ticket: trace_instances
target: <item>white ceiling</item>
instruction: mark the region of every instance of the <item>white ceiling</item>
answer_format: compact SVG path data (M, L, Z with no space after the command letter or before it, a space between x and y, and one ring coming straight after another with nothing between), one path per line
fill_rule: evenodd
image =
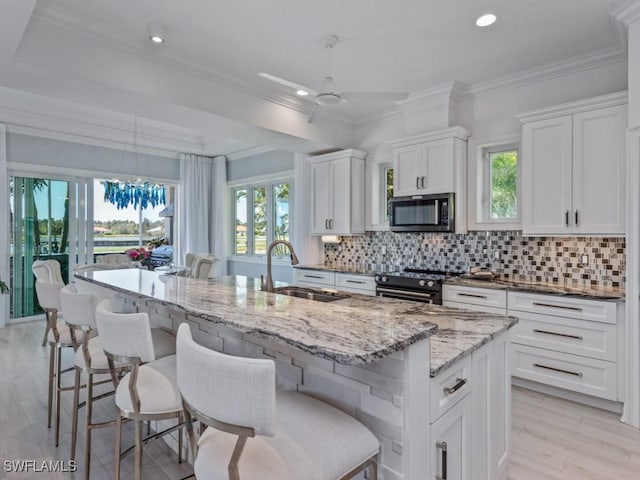
M279 134L311 139L316 147L347 142L346 138L335 139L338 130L387 110L393 110L395 105L342 104L331 112L348 123L329 126L331 118L310 126L304 121L312 103L256 75L263 71L317 89L328 70L327 54L320 39L330 33L339 36L339 42L331 53L331 71L339 90L418 92L454 79L466 84L477 84L548 64L598 52L621 50L620 38L608 14L627 0L282 0L180 0L38 0L31 12L25 7L33 0L2 0L29 15L26 30L12 28L14 39L8 29L0 30L0 43L18 45L0 71L0 85L15 87L133 113L130 94L140 99L138 109L144 104L162 102L269 130L277 117ZM149 21L162 21L168 28L167 42L158 48L148 42L146 28ZM474 26L475 17L490 10L498 16L498 23L483 30ZM9 72L10 68L37 70L40 79L19 80L25 77ZM184 115L181 126L194 127L198 123ZM229 135L243 136L233 128ZM238 138L246 149L248 139ZM119 95L126 101L113 101Z

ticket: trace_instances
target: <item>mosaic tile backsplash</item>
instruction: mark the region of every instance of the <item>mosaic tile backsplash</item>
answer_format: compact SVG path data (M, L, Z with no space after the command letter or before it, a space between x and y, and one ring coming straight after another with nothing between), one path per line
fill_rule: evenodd
M324 244L324 262L327 266L359 268L363 270L388 271L412 267L461 272L467 272L473 267L479 267L511 280L549 282L576 285L591 285L605 287L625 287L625 238L584 237L523 237L520 232L509 232L471 232L466 234L370 232L362 236L343 237L341 244ZM588 263L581 264L581 255L588 255Z

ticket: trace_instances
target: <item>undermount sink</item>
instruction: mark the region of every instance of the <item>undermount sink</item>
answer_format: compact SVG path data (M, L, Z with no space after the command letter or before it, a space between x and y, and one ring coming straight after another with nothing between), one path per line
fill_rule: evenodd
M310 300L321 302L331 302L349 298L351 296L343 293L338 293L316 289L301 287L279 287L274 289L274 293Z

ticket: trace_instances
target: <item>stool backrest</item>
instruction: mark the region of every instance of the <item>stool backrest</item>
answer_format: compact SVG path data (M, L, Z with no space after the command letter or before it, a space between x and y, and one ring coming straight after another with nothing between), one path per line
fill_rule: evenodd
M275 366L273 360L249 358L228 355L211 350L198 344L193 340L188 324L184 323L179 326L177 337L177 374L178 386L183 398L191 407L216 421L231 425L253 429L255 434L271 436L275 435Z
M64 283L60 282L56 282L36 280L35 285L36 292L39 305L44 309L62 310L60 304L60 290L64 287Z
M103 300L96 306L96 322L104 351L112 355L120 357L137 358L143 363L155 360L155 355L149 319L147 313L115 313L113 303L109 300Z
M209 276L212 269L219 261L218 257L211 255L202 257L200 256L196 257L191 267L191 277L197 279L201 279L206 280Z
M64 283L61 273L60 263L56 260L35 260L32 265L32 270L37 280L60 283Z
M96 329L96 324L95 315L97 303L97 298L95 294L91 293L78 293L75 285L67 285L60 290L60 303L64 316L65 322L73 327L78 327L87 326L94 330Z

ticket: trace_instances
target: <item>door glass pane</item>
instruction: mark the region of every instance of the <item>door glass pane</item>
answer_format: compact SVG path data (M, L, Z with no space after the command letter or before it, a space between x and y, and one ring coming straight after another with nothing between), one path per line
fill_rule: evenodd
M287 182L282 184L277 184L273 186L274 210L274 240L284 240L289 241L290 223L289 208L290 190L290 186ZM286 254L286 248L282 245L277 245L274 251L274 255L282 256Z
M266 187L255 187L253 191L254 219L254 243L253 254L266 254L267 242L267 210Z
M245 189L235 190L235 226L234 253L240 255L246 255L247 253L247 190Z
M60 263L62 276L67 282L69 277L69 246L70 228L75 228L75 221L70 226L69 203L69 182L58 180L17 177L10 177L10 189L11 247L10 251L11 285L11 319L34 315L42 312L37 302L35 291L35 281L31 268L33 261L51 259L56 260Z

